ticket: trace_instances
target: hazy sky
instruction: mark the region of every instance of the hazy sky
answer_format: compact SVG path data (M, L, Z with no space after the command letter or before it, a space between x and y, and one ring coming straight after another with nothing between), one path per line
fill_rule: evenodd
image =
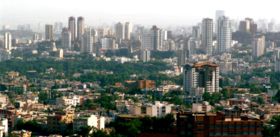
M227 16L233 19L242 19L245 17L251 17L257 19L261 19L265 18L269 20L273 18L277 19L280 18L280 0L0 0L0 25L7 24L11 24L11 25L28 23L32 24L43 23L53 23L57 21L63 22L67 21L68 16L84 16L87 24L96 25L105 23L109 24L113 22L122 21L131 21L132 23L148 25L156 24L161 25L189 25L194 24L201 20L204 17L208 17L215 18L215 10L225 10Z

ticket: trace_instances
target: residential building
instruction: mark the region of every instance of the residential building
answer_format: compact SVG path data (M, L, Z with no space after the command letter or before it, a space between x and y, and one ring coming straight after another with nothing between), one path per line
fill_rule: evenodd
M220 112L214 113L207 113L203 112L203 113L181 112L177 114L177 132L179 137L223 137L227 136L232 137L262 137L262 121L258 119L252 118L248 116L241 116L237 117L231 116L227 116L224 114Z
M85 27L84 18L80 16L79 18L78 16L77 23L77 37L78 41L81 41L83 35L85 30Z
M93 53L94 51L94 45L95 41L94 40L94 36L92 32L92 29L91 28L87 28L84 33L81 41L81 52L84 53Z
M223 16L218 19L218 26L217 39L218 53L223 53L229 51L229 50L231 47L231 41L232 37L230 21L228 17Z
M139 80L138 83L138 88L146 90L150 90L155 89L156 85L155 87L155 81L151 80Z
M203 18L202 25L202 48L204 52L208 55L212 55L213 51L212 52L213 44L213 20L209 18L205 18L204 20Z
M118 48L116 42L117 41L113 38L109 37L105 37L101 39L101 49L106 50L114 50Z
M239 26L239 31L244 32L246 32L254 34L257 32L257 25L258 24L254 23L253 19L249 18L245 18L245 20L240 21Z
M263 35L258 35L260 36L256 36L252 41L252 56L255 57L259 57L263 55L264 55L265 51L265 36Z
M56 99L56 102L57 106L74 106L74 107L81 104L81 97L76 95L71 95L73 96L67 96L69 97L64 96Z
M7 32L5 32L4 37L4 48L6 51L10 51L12 48L12 37L11 33Z
M125 25L125 29L124 36L125 40L130 40L131 35L133 26L132 25L130 22L126 22Z
M72 49L71 38L71 31L68 30L68 28L63 28L61 35L61 45L63 49L68 50L72 50L73 48Z
M115 25L115 32L116 38L118 42L124 39L125 37L125 25L123 23L119 22Z
M197 62L193 64L187 64L184 66L183 77L184 87L183 85L184 90L187 94L191 100L190 101L192 102L198 98L200 98L201 99L197 99L201 101L202 94L205 92L211 92L209 93L219 92L219 66L216 64L212 62Z
M54 40L54 36L53 25L47 24L45 26L45 40L50 41Z
M75 17L71 16L70 18L69 16L68 23L68 29L71 33L71 40L72 42L75 41L76 37L76 21Z
M170 104L166 102L155 101L154 104L149 103L145 104L135 104L130 107L130 114L138 116L136 115L141 115L155 117L162 117L166 115L171 113L172 111L172 106L175 106L172 104Z

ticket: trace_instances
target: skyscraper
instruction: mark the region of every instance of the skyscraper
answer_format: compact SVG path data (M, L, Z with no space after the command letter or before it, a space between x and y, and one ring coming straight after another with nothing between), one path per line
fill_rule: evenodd
M75 19L72 15L70 18L69 16L68 25L68 29L71 33L71 40L72 42L75 41L76 37L76 24Z
M130 22L126 22L125 25L125 31L124 36L126 40L130 40L132 29L132 24Z
M213 20L209 18L205 18L204 20L203 18L202 25L202 47L205 53L209 55L212 55L213 35Z
M53 29L53 25L46 24L45 27L45 40L51 41L54 40L54 34Z
M218 19L218 30L217 35L218 51L219 53L223 53L228 51L230 49L231 45L231 41L232 37L231 30L230 22L229 18L228 18L224 16Z
M69 28L63 28L61 35L61 44L63 49L72 50L73 49L71 43L71 32L67 29Z
M91 28L86 28L82 38L81 44L82 42L81 47L81 52L86 53L93 53L94 39Z
M10 51L12 48L12 37L11 33L7 32L5 32L4 37L4 49Z
M152 31L150 30L144 30L141 35L141 49L144 50L153 50L153 44L152 35Z
M263 55L265 50L265 36L263 35L258 35L260 36L256 36L252 41L252 56L255 57L259 57Z
M161 50L162 48L163 41L162 34L162 30L158 28L158 27L154 25L151 30L152 32L152 42L153 50Z
M78 16L77 27L77 39L80 41L84 33L85 26L84 22L84 18L80 16L79 18Z
M199 62L192 64L188 64L184 66L183 76L184 76L183 80L184 84L183 89L184 87L184 90L187 94L192 100L193 102L193 98L201 98L204 92L211 92L209 93L219 92L219 68L217 64L210 62Z
M225 16L225 11L223 10L216 10L215 19L215 23L214 27L216 27L212 30L216 32L214 33L217 34L218 30L218 22L219 18Z
M249 18L245 18L245 20L241 21L240 20L239 27L239 31L244 32L248 32L254 34L257 32L257 25L258 24L254 23L253 19Z
M120 41L124 39L125 37L125 28L123 23L119 22L115 25L115 33L117 41Z

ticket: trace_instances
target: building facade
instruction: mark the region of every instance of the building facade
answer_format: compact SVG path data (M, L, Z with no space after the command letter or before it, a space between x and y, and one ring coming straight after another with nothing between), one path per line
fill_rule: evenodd
M259 57L263 55L264 55L265 51L265 36L263 35L259 35L261 36L256 36L252 41L252 56L255 57Z
M183 85L184 90L191 99L191 102L195 101L191 98L196 98L197 102L199 100L201 101L202 94L205 92L213 93L215 92L219 92L219 68L217 64L210 62L196 62L198 63L191 64L187 64L184 66L183 77L184 87ZM199 99L197 101L197 98L201 98Z
M51 41L54 40L54 34L53 29L53 25L47 24L45 26L45 40Z
M12 37L11 33L7 32L4 34L4 48L6 51L10 51L12 48Z
M73 50L71 42L71 31L68 30L68 28L63 28L61 35L61 45L63 49L68 50Z
M69 16L68 23L68 29L71 33L71 40L72 42L75 41L76 37L76 21L75 17L71 16L70 18Z
M224 16L218 19L218 26L217 39L218 49L218 53L223 53L229 51L229 50L231 46L232 33L231 32L231 26L229 18L228 18Z
M204 20L203 18L202 25L202 48L205 53L209 55L212 55L213 39L213 20L209 18L205 18Z

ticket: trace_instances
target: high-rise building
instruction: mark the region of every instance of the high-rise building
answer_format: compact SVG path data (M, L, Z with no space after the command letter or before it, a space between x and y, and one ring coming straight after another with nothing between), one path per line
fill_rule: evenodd
M115 25L115 34L118 42L119 41L120 41L124 39L125 37L125 27L123 23L119 22Z
M46 24L45 27L45 40L51 41L54 40L54 34L53 29L53 25Z
M63 23L61 22L55 22L54 27L54 33L55 33L58 34L56 33L61 33L61 32L63 28Z
M126 22L125 25L125 32L124 36L125 34L125 39L128 40L130 40L131 35L133 26L132 25L130 22Z
M84 22L84 18L80 16L79 18L78 16L77 25L77 39L80 41L81 40L84 33L85 26Z
M213 32L214 30L216 35L218 31L218 22L219 18L225 16L225 11L223 10L216 10L215 19L215 25L212 26L216 28L213 29Z
M81 52L86 53L91 53L95 52L93 51L94 47L93 49L94 43L94 39L91 28L86 28L82 38L81 44L82 42L81 47Z
M4 37L4 49L10 51L12 48L12 37L11 33L7 32L5 32Z
M110 37L105 37L101 39L101 48L104 50L113 50L117 49L117 45L115 39Z
M263 55L265 51L265 36L263 35L258 35L260 36L256 36L252 41L252 56L255 57L259 57Z
M71 42L71 32L67 29L69 28L63 28L61 35L61 44L63 49L69 50L73 50Z
M184 90L191 99L191 102L193 102L195 97L196 99L197 97L201 98L203 93L206 92L212 93L217 92L219 92L219 68L217 64L210 62L197 62L193 64L187 64L184 66L184 70L183 74L184 78L183 77L184 87L183 85Z
M76 26L75 17L71 16L70 18L69 16L68 25L68 29L71 33L71 40L72 42L75 41L76 37Z
M141 35L141 49L144 50L153 50L153 41L152 37L153 39L152 35L153 36L151 31L149 30L144 30Z
M186 54L184 50L178 50L177 53L178 57L177 58L177 64L178 66L182 66L185 65L186 61Z
M245 18L245 20L241 21L240 20L239 27L239 31L244 32L248 32L254 34L257 32L257 25L258 24L254 23L253 19L249 18Z
M200 27L198 26L193 26L192 29L192 37L196 39L200 39L201 32L200 31Z
M205 18L204 20L203 18L202 25L202 47L205 53L209 55L212 55L213 39L213 20L209 18Z
M158 27L154 25L151 30L152 34L152 42L153 50L161 50L162 48L163 41L162 34L162 30L158 28Z
M150 61L150 51L148 50L141 50L140 56L140 60L144 62L146 62Z
M142 49L153 50L162 50L163 46L163 43L164 37L168 37L164 35L164 31L163 30L158 28L155 26L153 26L152 29L148 30L144 30L142 33L141 38L141 43ZM167 36L167 33L166 34Z
M218 25L217 40L218 48L218 52L221 53L227 52L230 48L231 46L231 42L232 36L230 22L229 18L228 18L224 16L218 19Z

